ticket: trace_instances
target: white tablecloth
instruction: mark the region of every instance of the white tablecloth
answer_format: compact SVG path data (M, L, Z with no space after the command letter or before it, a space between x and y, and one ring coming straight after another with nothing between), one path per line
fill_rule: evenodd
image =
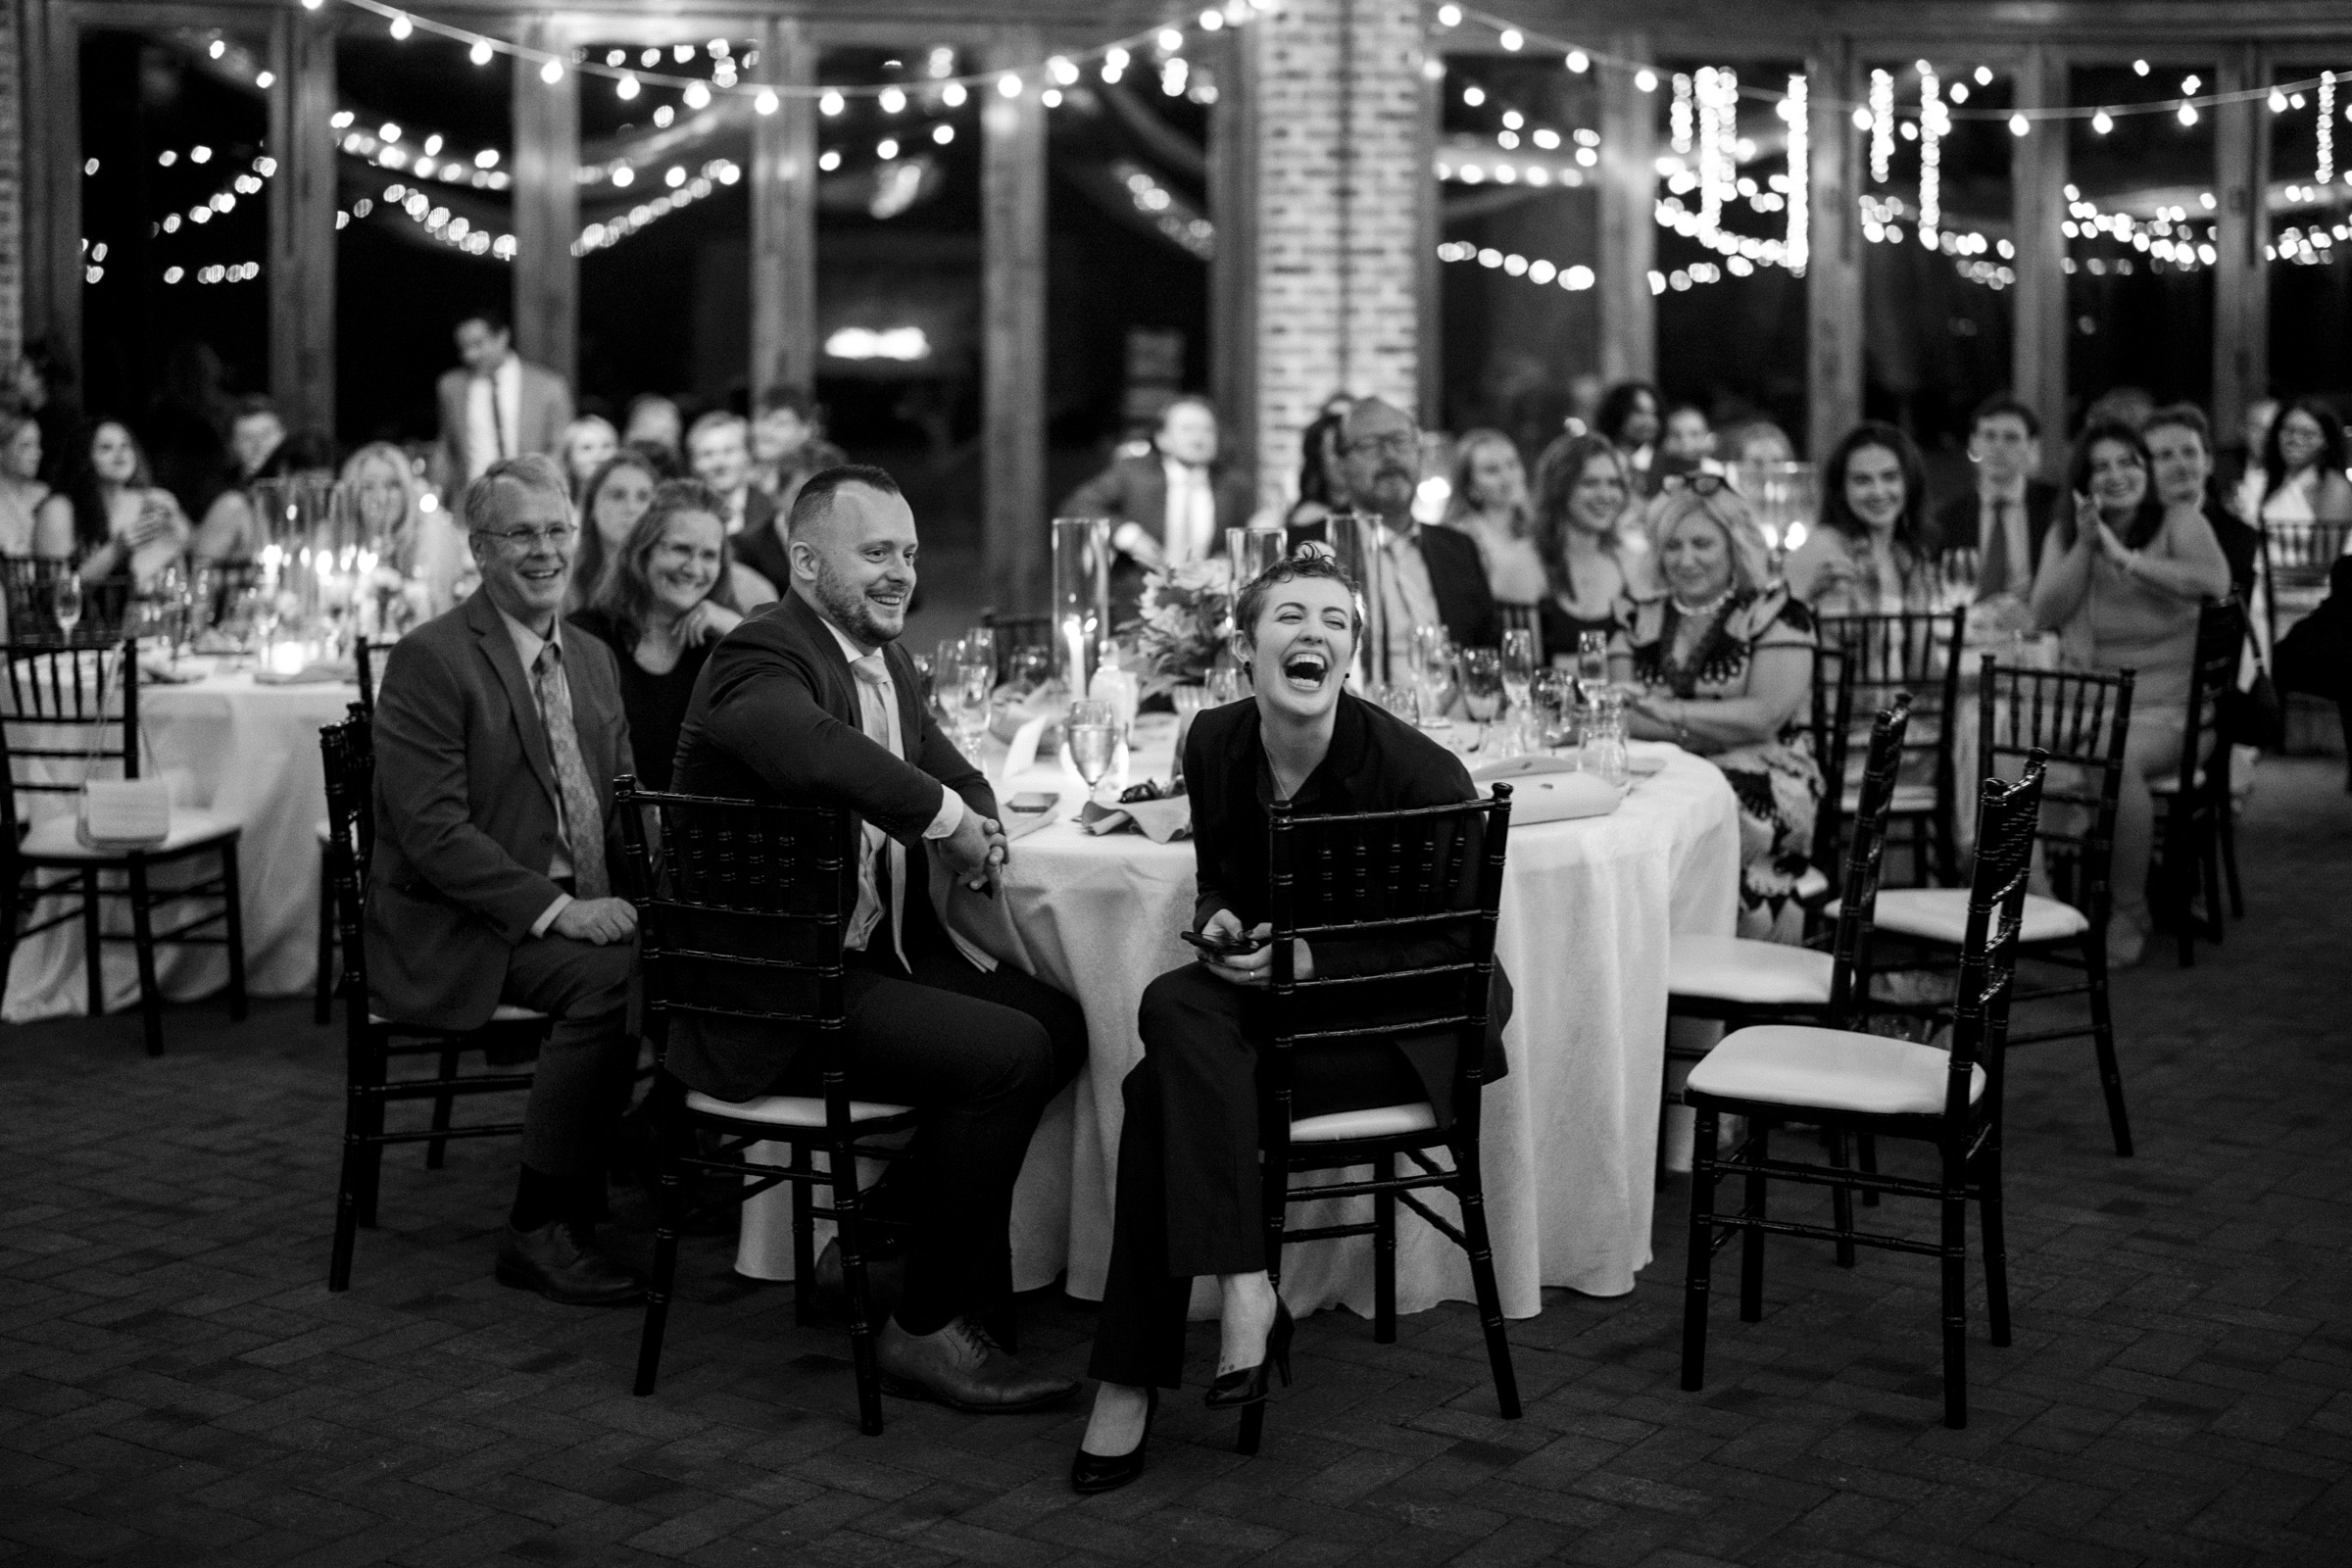
M1608 1297L1630 1292L1649 1253L1670 932L1730 934L1736 921L1739 853L1737 804L1720 771L1700 759L1660 747L1667 763L1605 817L1512 828L1496 953L1515 988L1514 1015L1504 1035L1511 1072L1485 1094L1485 1188L1504 1311L1515 1318L1536 1315L1544 1285ZM1195 894L1194 850L1189 841L1157 846L1135 834L1090 837L1065 818L1016 842L1000 903L958 902L990 948L1079 999L1090 1026L1090 1064L1041 1126L1016 1193L1013 1235L1016 1286L1036 1289L1066 1268L1071 1294L1099 1299L1108 1261L1122 1079L1143 1051L1135 1028L1142 992L1155 975L1193 959L1177 933L1189 927ZM1283 1292L1296 1311L1342 1303L1367 1315L1371 1307L1370 1240L1360 1238L1286 1249ZM1398 1307L1408 1312L1473 1295L1462 1253L1408 1213L1399 1218ZM792 1266L782 1200L748 1207L737 1268L758 1277L788 1278ZM1040 769L997 787L1058 790L1066 811L1080 800L1078 781ZM1137 776L1165 771L1165 730L1139 748ZM1297 1224L1324 1223L1316 1208L1294 1209Z
M325 810L318 729L342 719L359 692L350 684L256 685L249 674L229 672L183 685L141 685L138 699L143 730L142 773L176 774L175 800L235 816L243 825L239 848L248 990L255 996L301 995L314 984L319 862L315 831ZM75 921L19 944L9 973L3 1016L12 1022L83 1011L86 998L81 935ZM226 956L222 949L168 946L158 949L159 981L167 998L190 1001L218 992L227 984ZM127 945L107 944L104 974L109 1010L136 1003L135 956ZM33 817L72 809L72 796L19 795ZM109 908L110 929L129 930L126 909Z

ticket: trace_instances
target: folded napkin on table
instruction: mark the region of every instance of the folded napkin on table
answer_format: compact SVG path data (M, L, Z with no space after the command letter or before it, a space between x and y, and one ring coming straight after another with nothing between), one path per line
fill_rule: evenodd
M293 672L280 672L264 668L254 671L254 682L259 685L328 684L333 683L352 684L356 682L356 670L351 662L322 662L310 663Z
M1001 801L999 818L1008 841L1016 841L1057 819L1060 813L1060 798L1056 795L1043 810L1029 811L1015 809Z
M1192 833L1189 796L1179 796L1169 799L1128 802L1115 806L1105 806L1090 801L1080 813L1080 823L1090 833L1101 835L1131 827L1161 845Z

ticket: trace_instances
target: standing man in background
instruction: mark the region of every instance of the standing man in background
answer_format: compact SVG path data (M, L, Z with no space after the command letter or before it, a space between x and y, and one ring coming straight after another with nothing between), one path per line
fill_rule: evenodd
M511 328L502 312L484 307L460 319L454 332L463 367L444 373L438 384L440 430L436 478L445 492L455 495L497 463L529 454L557 455L573 412L569 388L557 372L525 362L513 352Z
M691 472L724 499L727 510L720 519L731 539L731 548L737 562L759 574L780 595L790 586L791 570L778 524L782 519L774 500L754 484L749 425L742 416L726 412L711 412L696 419L688 431L686 446Z
M1143 573L1224 553L1224 529L1247 525L1255 499L1249 477L1220 462L1220 431L1213 408L1203 399L1186 395L1164 408L1150 452L1120 457L1069 496L1056 515L1112 518L1114 621L1132 610L1141 592Z

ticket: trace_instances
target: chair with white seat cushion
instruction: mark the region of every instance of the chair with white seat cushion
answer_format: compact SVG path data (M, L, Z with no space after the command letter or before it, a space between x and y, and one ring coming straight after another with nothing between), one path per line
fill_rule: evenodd
M1261 1054L1258 1072L1263 1211L1270 1277L1279 1291L1284 1244L1356 1236L1373 1238L1375 1342L1396 1341L1396 1207L1402 1203L1466 1252L1501 1417L1521 1416L1485 1215L1480 1129L1493 954L1511 809L1511 786L1497 783L1488 800L1393 811L1338 815L1298 815L1288 801L1273 804L1269 822L1270 1044ZM1294 1053L1400 1036L1451 1040L1450 1127L1427 1100L1292 1119ZM1286 1219L1291 1204L1366 1196L1373 1200L1370 1220L1292 1229ZM1376 948L1384 961L1298 975L1295 951L1302 941L1313 954ZM1261 1402L1244 1407L1238 1447L1245 1454L1258 1451L1267 1406ZM1371 1178L1294 1186L1294 1175L1370 1167ZM1421 1192L1448 1191L1458 1206L1458 1225L1422 1200Z
M679 1236L700 1212L721 1212L783 1184L791 1189L796 1310L804 1324L815 1317L815 1219L835 1223L846 1290L861 1432L878 1436L883 1428L876 1319L868 1283L865 1208L858 1162L893 1157L900 1151L872 1140L912 1130L918 1116L913 1106L850 1099L843 939L856 903L853 821L844 812L640 790L633 776L622 775L613 794L637 897L645 1030L659 1062L651 1099L659 1152L656 1244L634 1388L639 1396L654 1393L674 1283ZM756 1021L803 1038L799 1051L814 1054L823 1092L809 1096L772 1095L732 1102L688 1088L665 1068L670 1028L679 1016ZM790 1164L772 1164L760 1145L787 1145Z
M2112 904L2109 866L2131 717L2133 672L2044 671L2000 665L1988 653L1983 657L1979 701L1981 767L1989 776L2013 770L2030 757L2046 757L2050 768L2035 833L2036 853L2051 892L2025 896L2019 912L2021 955L2040 967L2065 972L2055 981L2020 981L2017 1002L2087 997L2088 1021L2011 1035L2010 1047L2090 1037L2115 1149L2124 1157L2133 1152L2114 1033L2105 939ZM1874 924L1887 943L1881 968L1948 970L1961 951L1969 915L1969 894L1961 889L1888 889L1879 895Z
M0 912L8 956L24 937L78 921L83 941L88 1013L104 1014L103 946L127 942L134 948L144 1044L150 1056L163 1052L163 997L156 967L156 949L164 945L222 947L228 962L227 1002L232 1021L247 1015L239 862L241 823L225 813L172 804L166 839L137 849L91 847L78 838L75 800L86 780L141 777L139 680L135 641L118 644L65 648L53 642L10 642L4 648L7 688L0 728L8 774L0 792L0 840L14 857L2 876L6 906ZM128 937L104 930L101 915L108 900L127 904L133 929ZM155 911L194 903L200 910L168 929L156 929ZM191 879L157 886L156 873L209 860L213 863ZM51 800L54 811L27 823L20 798ZM63 906L21 927L19 921L52 899Z
M320 746L328 811L324 865L343 959L334 985L346 1001L346 1111L328 1286L335 1293L348 1288L358 1230L375 1226L383 1152L391 1146L424 1143L427 1169L440 1169L450 1140L520 1135L520 1120L453 1126L453 1110L459 1098L528 1092L534 1076L528 1064L551 1024L545 1013L502 1004L477 1030L456 1030L394 1019L371 1006L363 931L367 877L373 840L373 755L369 716L355 703L343 722L320 729ZM431 1115L423 1128L387 1128L387 1109L395 1103L431 1101ZM433 1062L429 1076L394 1076L394 1066L428 1057ZM485 1070L460 1072L464 1053L480 1050Z
M1848 1030L1778 1024L1736 1031L1693 1069L1684 1094L1696 1121L1686 1287L1682 1388L1702 1389L1713 1255L1735 1233L1741 1239L1740 1318L1753 1323L1762 1316L1765 1239L1768 1233L1830 1240L1842 1251L1856 1246L1936 1255L1941 1262L1944 1419L1950 1428L1966 1426L1966 1208L1971 1198L1980 1205L1991 1343L2010 1344L2000 1172L2002 1069L2019 927L2042 797L2045 760L2034 753L2014 785L1988 779L1980 798L1978 843L1948 1051ZM1940 1209L1939 1241L1854 1229L1846 1205L1834 1201L1832 1226L1793 1220L1770 1210L1767 1192L1774 1181L1830 1187L1835 1199L1857 1186L1887 1197L1931 1199ZM1932 1145L1937 1160L1934 1178L1908 1178L1773 1158L1769 1140L1776 1127L1789 1122L1821 1127L1840 1146L1847 1136L1908 1139ZM1717 1131L1724 1115L1743 1117L1747 1131L1741 1147L1719 1158ZM1744 1186L1740 1208L1718 1215L1715 1187L1735 1175Z
M1956 772L1951 717L1959 700L1959 675L1964 653L1967 606L1947 612L1827 615L1821 620L1821 641L1838 648L1852 664L1856 707L1866 713L1887 705L1898 691L1912 693L1915 706L1905 744L1908 779L1898 785L1890 809L1890 834L1907 833L1912 881L1957 883ZM1858 808L1859 788L1841 778L1824 778L1848 814Z

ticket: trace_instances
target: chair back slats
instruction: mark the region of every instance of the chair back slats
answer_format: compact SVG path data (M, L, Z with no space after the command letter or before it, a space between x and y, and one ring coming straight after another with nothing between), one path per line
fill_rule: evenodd
M13 791L29 794L73 795L88 777L139 777L136 654L132 643L68 648L54 643L10 643L5 646L6 682L5 710L0 712L0 739L4 737Z
M1956 989L1945 1104L1946 1126L1957 1130L1969 1125L1971 1068L1983 1064L1987 1078L1984 1101L1996 1124L2000 1113L2004 1048L2024 905L2043 805L2042 791L2048 760L2038 750L2030 750L2021 776L2010 784L1987 778L1979 801L1977 843Z
M2245 636L2243 606L2233 596L2218 602L2208 602L2200 611L2182 743L2179 789L2184 800L2198 793L2199 772L2206 764L2205 752L2218 734L2218 709L2224 695L2234 688ZM2213 766L2226 778L2229 765L2229 747L2214 743Z
M1260 1079L1288 1118L1289 1050L1297 1045L1394 1037L1399 1033L1446 1029L1456 1033L1457 1116L1474 1115L1475 1086L1482 1075L1490 978L1508 830L1510 787L1496 784L1492 799L1440 807L1346 815L1300 815L1287 803L1276 802L1270 816L1270 923L1274 934L1271 990L1276 1066ZM1317 956L1314 979L1296 973L1293 938L1306 938Z
M372 853L374 764L370 716L355 703L342 722L320 727L319 740L326 801L328 836L324 848L328 884L333 896L342 968L342 989L355 1038L364 1030L368 997L363 927L366 884Z
M0 590L5 593L10 640L20 644L51 647L99 645L120 638L133 595L133 580L125 574L82 582L82 612L70 638L57 624L55 616L57 583L76 569L69 562L33 557L0 556Z
M1821 641L1839 650L1852 664L1855 709L1869 713L1889 706L1898 692L1909 691L1915 698L1904 749L1911 754L1941 751L1948 716L1957 701L1961 655L1965 642L1967 608L1964 604L1948 612L1834 615L1821 617Z
M817 1029L836 1041L844 1011L842 941L855 902L854 820L839 811L644 791L626 774L617 781L615 799L639 894L639 951L644 972L647 1032L662 1050L670 1020L678 1014L770 1021ZM829 1085L839 1062L827 1066Z
M1826 786L1817 812L1812 858L1815 864L1826 868L1836 863L1842 835L1842 788L1852 731L1855 662L1837 647L1824 643L1816 645L1811 692L1810 737L1819 773Z
M1830 1016L1843 1027L1858 1027L1867 1013L1870 977L1870 938L1889 813L1899 771L1911 705L1909 693L1898 693L1894 704L1879 713L1874 721L1851 839L1844 861L1840 903L1834 940L1834 967Z
M353 644L355 674L360 696L358 708L372 716L380 663L394 645L394 641L356 637Z
M2109 871L2135 676L2130 668L2113 675L2078 670L2040 670L2001 665L1989 652L1982 659L1979 700L1982 773L1989 777L2009 776L2037 755L2049 764L2037 796L2039 808L2034 834L2053 894L2079 908L2103 932L2110 894Z

